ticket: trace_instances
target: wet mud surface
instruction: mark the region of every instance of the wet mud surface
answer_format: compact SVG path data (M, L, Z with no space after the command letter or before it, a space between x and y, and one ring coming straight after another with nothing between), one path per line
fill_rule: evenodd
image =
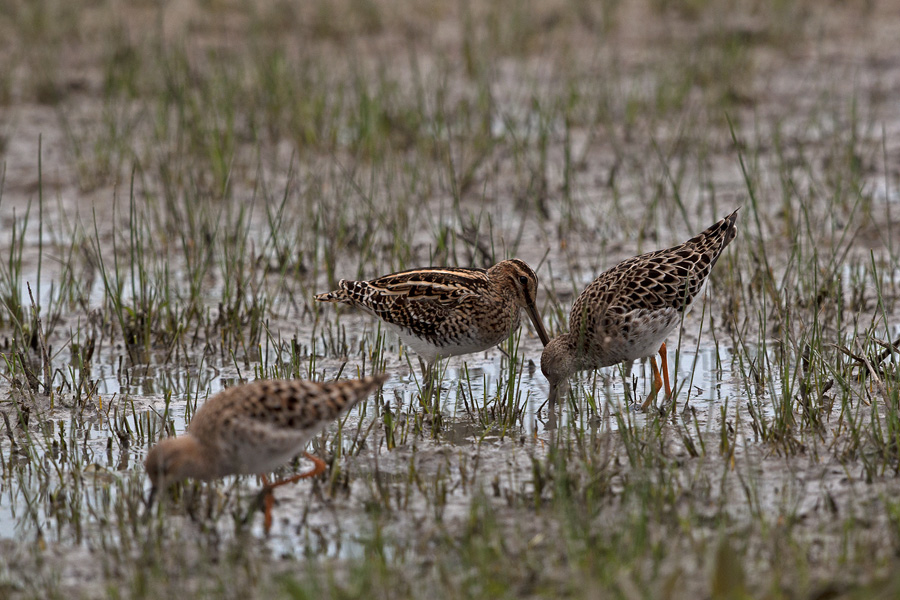
M728 588L781 597L893 589L898 548L897 356L876 342L900 337L900 103L900 59L893 44L900 12L885 2L863 9L784 2L786 12L667 9L641 3L574 18L565 6L518 7L529 35L520 37L475 9L438 3L414 10L378 2L337 22L283 3L262 3L256 12L231 4L172 2L160 11L142 2L127 9L156 19L152 34L113 16L115 7L88 3L75 31L48 32L55 50L48 82L40 75L41 54L23 41L1 45L14 67L1 78L0 301L0 429L0 597L159 597L181 586L203 596L225 586L231 595L288 595L294 584L321 595L355 591L356 582L405 595L490 596L500 580L515 597L580 596L596 584L620 597L711 597ZM445 362L439 420L421 406L419 361L368 317L352 310L316 307L311 298L343 278L365 278L426 264L484 266L511 255L527 261L540 277L539 305L550 333L563 332L574 297L601 271L630 256L681 242L741 205L739 233L669 347L677 396L660 411L636 412L629 407L649 389L649 365L642 363L579 374L555 430L548 429L539 341L529 324L501 347ZM330 465L323 477L278 489L274 529L267 534L255 509L260 482L252 476L178 487L155 512L146 512L143 455L162 434L182 434L196 405L226 386L261 377L350 378L382 369L392 375L385 387L315 439L308 448ZM288 106L307 102L296 89L277 107L279 84L253 92L259 56L282 51L288 63L309 60L309 129L292 122ZM40 20L20 5L0 20L4 32ZM46 14L65 19L66 8L44 1ZM144 54L160 46L162 68ZM718 581L725 571L741 588Z

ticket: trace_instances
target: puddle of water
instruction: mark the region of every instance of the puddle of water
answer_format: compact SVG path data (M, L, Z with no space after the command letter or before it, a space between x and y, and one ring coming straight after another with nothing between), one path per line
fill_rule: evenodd
M123 370L119 353L105 352L95 358L91 374L106 405L104 411L76 416L74 409L55 408L51 433L34 446L33 465L44 464L51 473L51 484L63 489L52 470L59 469L65 479L67 466L72 460L81 464L86 482L81 489L85 506L101 503L98 494L115 494L115 485L94 485L90 479L123 479L141 469L145 448L121 449L112 423L109 402L115 402L121 414L136 411L127 421L151 420L158 423L158 416L166 410L164 396L171 394L167 415L179 435L186 428L187 395L198 404L237 380L234 367L198 361L192 367L154 364ZM445 448L476 449L479 454L498 444L507 455L513 442L546 433L546 409L539 416L536 411L546 398L547 384L539 369L526 367L518 379L521 427L504 432L497 427L483 426L472 413L473 405L495 406L499 392L506 389L507 362L498 351L451 359L444 373L441 398L444 427L437 441L409 436L417 445L428 444ZM689 394L699 424L705 425L725 398L740 394L719 366L731 365L731 352L721 347L717 356L715 348L702 348L699 353L683 350L678 361L676 385L681 385L680 402ZM58 519L48 511L52 503L34 501L35 496L48 491L35 489L36 477L24 476L21 482L14 475L0 481L0 539L33 539L37 529L53 530ZM629 368L608 368L595 373L585 373L572 382L581 414L588 406L584 394L591 394L608 418L609 412L625 410L625 387L636 381L639 396L649 389L649 365L637 362ZM411 419L420 411L415 372L395 355L388 357L388 370L395 375L384 385L383 399L397 417L405 414ZM353 529L324 509L309 518L318 538L314 545L327 553L361 552L361 547L353 541ZM342 448L349 453L358 427L365 432L381 409L371 397L350 411L345 422ZM308 529L289 525L271 537L272 550L287 554L312 543ZM278 492L287 512L293 504L300 511L309 494L308 487L293 486L291 492ZM76 452L69 463L52 457L55 436L67 441L70 452ZM561 412L564 426L584 427L584 419L567 406ZM318 363L326 380L341 370L341 361ZM369 433L368 445L379 445L385 427L377 422ZM11 460L10 441L2 435L0 445L5 460ZM241 489L244 494L256 494L256 485L248 478ZM603 426L613 430L617 427L615 419L606 418ZM262 537L261 522L254 521L254 531ZM675 353L670 351L670 368L675 372ZM230 519L223 519L217 527L228 528ZM60 542L73 534L59 531ZM634 413L633 420L638 423L646 416ZM460 511L465 509L465 496L460 496ZM34 512L31 518L22 517L29 510ZM382 447L378 452L389 457Z

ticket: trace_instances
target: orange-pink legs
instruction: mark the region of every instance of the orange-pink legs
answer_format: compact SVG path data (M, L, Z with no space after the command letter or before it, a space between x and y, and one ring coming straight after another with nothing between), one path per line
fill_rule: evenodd
M665 342L663 342L660 348L659 352L661 359L662 371L662 375L665 386L666 394L665 399L667 400L672 397L672 389L670 383L667 356L667 351Z
M659 391L664 385L666 394L665 399L671 398L672 394L669 378L666 345L664 341L659 350L659 354L661 358L662 376L654 358L656 357L650 357L652 377L651 388L650 393L645 401L641 406L641 410L645 410L655 401Z
M325 471L327 465L321 459L304 451L304 457L310 460L314 463L313 469L275 482L269 483L266 476L262 474L263 488L262 493L264 496L264 530L268 534L270 530L272 522L271 512L274 505L274 497L273 490L277 487L287 484L296 482L303 478L314 477Z

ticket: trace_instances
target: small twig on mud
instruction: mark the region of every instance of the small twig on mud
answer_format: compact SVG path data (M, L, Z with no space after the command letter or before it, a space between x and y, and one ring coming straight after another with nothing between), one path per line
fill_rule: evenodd
M894 352L900 352L900 336L894 342L890 342L874 338L873 339L874 342L880 345L885 349L878 357L876 362L881 363Z
M888 395L887 391L883 383L869 359L864 356L864 350L857 339L856 343L863 355L861 358L865 365L876 386L883 398L887 399Z
M861 366L865 366L868 372L874 375L877 371L874 370L874 365L879 365L894 352L900 352L900 338L893 342L886 341L872 338L874 342L885 348L885 350L871 360L865 356L865 352L857 339L856 344L862 354L860 355L854 353L844 346L836 344L828 344L842 353L858 362Z
M838 350L847 356L861 363L865 363L866 359L862 356L857 355L852 353L847 347L832 343L827 345L829 345Z

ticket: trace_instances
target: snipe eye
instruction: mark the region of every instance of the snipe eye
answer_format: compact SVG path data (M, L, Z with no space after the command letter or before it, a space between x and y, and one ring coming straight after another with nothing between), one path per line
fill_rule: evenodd
M527 286L529 281L527 276L522 275L519 277L519 281L523 286Z

